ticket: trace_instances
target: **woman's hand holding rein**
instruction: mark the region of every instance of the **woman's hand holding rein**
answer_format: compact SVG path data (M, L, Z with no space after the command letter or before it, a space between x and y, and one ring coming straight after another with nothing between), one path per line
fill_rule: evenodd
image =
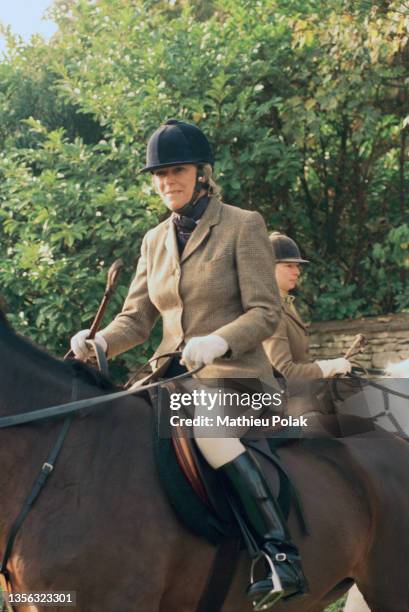
M342 357L328 360L324 360L316 361L322 372L324 378L328 378L337 374L346 374L351 372L352 365L348 359Z
M221 337L217 335L206 335L208 336L196 337L191 338L187 343L183 351L181 361L180 363L191 369L199 366L212 364L215 359L224 355L229 349L228 343Z
M85 361L94 355L94 351L92 345L87 342L90 333L90 329L86 329L78 332L71 338L71 348L76 358ZM93 341L99 344L103 351L107 354L107 343L105 339L101 333L97 332Z

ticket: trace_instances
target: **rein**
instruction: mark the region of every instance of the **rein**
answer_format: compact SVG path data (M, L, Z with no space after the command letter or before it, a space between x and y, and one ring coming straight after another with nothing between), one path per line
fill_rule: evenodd
M62 448L75 414L82 409L104 404L128 395L141 393L149 389L158 387L165 381L160 381L137 388L138 382L125 391L116 392L105 396L100 396L83 400L78 400L79 388L78 377L74 376L72 384L71 397L73 401L63 404L16 415L0 418L0 428L5 428L70 414L64 421L56 441L46 460L43 464L27 498L23 506L11 527L6 541L6 545L0 566L0 572L5 578L8 585L10 579L7 565L18 532L46 483L49 476L54 469L55 463ZM167 380L182 380L201 370L203 365L192 370ZM164 354L156 358L181 355L179 351Z
M356 368L354 366L352 372L347 376L353 379L362 381L365 386L371 386L375 388L380 390L386 394L394 395L401 398L405 399L409 399L409 394L405 394L398 391L393 390L385 386L375 382L363 378L356 373L359 372L364 372L366 371L370 373L384 373L384 370L365 370L362 368Z
M405 439L407 439L407 432L402 427L393 413L390 408L390 395L409 400L409 395L389 388L381 384L364 378L357 373L385 374L385 371L376 369L369 370L359 367L353 367L352 371L346 376L352 381L360 381L363 387L369 386L379 390L382 393L384 405L384 410L376 414L371 417L374 422L382 418L387 418L400 436ZM342 400L342 398L337 391L335 379L333 381L333 387L332 387L337 398Z
M74 376L71 396L73 401L63 404L8 417L0 417L0 428L10 427L65 415L70 415L65 419L57 439L47 459L43 464L39 474L20 512L11 527L7 538L5 550L0 566L0 573L4 576L6 587L10 589L10 577L7 565L11 555L16 536L36 500L44 487L62 448L75 413L84 408L94 407L130 395L135 395L157 387L166 382L180 380L189 377L203 369L203 365L190 371L170 378L165 381L160 381L146 385L142 387L136 383L126 390L83 400L77 400L79 391L78 378ZM240 547L240 541L235 537L226 539L218 546L208 579L195 612L211 612L222 607L231 584L237 561L237 553ZM98 345L93 343L100 370L105 368L106 362L105 353L102 357L97 351ZM177 356L182 354L178 351L161 355L153 359L158 359L169 356ZM231 569L227 573L220 571L227 566Z
M108 394L86 399L73 401L66 403L15 415L0 417L0 429L36 422L50 418L54 418L70 414L74 414L85 408L93 408L104 404L127 396L140 394L148 390L159 387L165 382L180 380L190 377L205 366L198 367L179 375L170 378L165 381L162 380L142 386L137 382L128 389ZM177 356L182 354L178 351L164 354L154 358L158 359L169 356Z

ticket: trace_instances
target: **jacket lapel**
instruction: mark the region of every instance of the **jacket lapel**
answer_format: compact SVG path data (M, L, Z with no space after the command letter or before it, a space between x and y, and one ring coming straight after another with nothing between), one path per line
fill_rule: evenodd
M282 303L282 307L286 314L294 320L303 330L306 330L307 328L305 324L297 313L292 309L285 303Z
M221 211L221 204L217 197L212 197L203 215L188 241L183 251L181 258L181 263L183 263L202 243L210 232L211 227L219 223Z
M168 224L168 228L166 237L165 242L166 247L171 258L171 260L177 262L178 266L180 260L177 242L176 231L175 227L173 222L169 218Z

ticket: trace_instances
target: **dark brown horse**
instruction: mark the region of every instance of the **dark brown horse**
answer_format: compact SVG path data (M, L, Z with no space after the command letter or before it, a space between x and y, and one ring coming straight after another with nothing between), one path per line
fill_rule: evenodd
M78 612L194 612L214 558L216 548L186 530L175 516L160 486L153 455L151 407L140 398L125 398L74 420L55 469L17 536L9 564L13 588L18 591L76 591ZM301 494L312 535L302 536L295 517L290 515L290 526L301 551L312 594L304 599L275 605L277 612L319 612L342 594L354 579L374 612L409 612L409 444L393 436L374 433L340 441L314 441L291 445L281 450L281 455ZM70 401L75 370L80 371L80 397L103 395L108 390L85 366L56 360L15 334L0 315L0 417ZM0 551L4 550L7 533L58 433L62 422L50 421L0 430ZM245 596L249 566L248 554L243 550L223 612L247 612L252 609ZM43 610L41 606L24 608L32 612Z

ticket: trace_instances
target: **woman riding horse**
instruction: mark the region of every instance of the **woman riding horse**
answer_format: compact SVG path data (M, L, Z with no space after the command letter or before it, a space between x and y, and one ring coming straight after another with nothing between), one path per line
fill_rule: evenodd
M288 380L311 380L330 377L339 374L345 374L351 371L351 363L344 358L314 361L309 357L309 343L307 327L300 316L294 304L294 297L290 292L296 288L301 272L301 265L308 264L308 260L302 258L298 247L294 240L279 232L273 232L270 237L276 262L275 275L281 298L281 319L273 335L262 344L273 366Z
M297 245L291 238L279 232L273 232L270 237L276 262L275 275L281 298L281 319L273 335L262 344L272 365L286 380L290 396L287 405L288 412L295 417L305 414L318 416L318 420L315 424L320 429L328 429L331 434L340 435L337 420L324 415L334 414L335 406L332 391L324 379L346 374L351 371L351 362L343 357L339 358L313 361L309 353L309 340L307 328L294 304L294 297L290 292L296 288L301 272L301 266L310 262L303 258ZM342 385L337 379L337 391L346 397L351 394L351 386ZM310 435L313 428L309 427Z
M295 297L289 293L296 288L301 272L301 266L310 262L302 257L298 245L289 237L279 232L272 232L269 237L272 244L276 262L275 269L275 276L280 294L282 312L280 322L272 337L264 341L263 345L272 364L289 382L293 380L301 384L306 382L346 373L351 372L351 363L346 358L339 358L327 360L313 361L309 354L309 341L307 328L294 304ZM301 397L299 403L291 397L288 402L288 408L290 412L293 406L301 403L306 411L314 407L321 408L317 405L311 406L311 394L306 402L305 396ZM365 603L361 602L353 608L358 612L364 612L368 609ZM352 606L352 597L348 595L348 605ZM359 599L363 597L358 593L353 596ZM325 400L329 399L327 393ZM324 395L319 399L324 400Z
M68 436L45 487L18 533L6 568L14 593L77 591L77 612L99 612L103 610L120 610L124 612L192 612L214 598L206 586L219 558L215 549L205 538L197 537L177 519L164 492L155 459L155 441L152 437L152 407L141 397L122 398L106 404L105 399L114 389L98 379L94 371L74 362L56 360L11 330L0 311L0 497L0 546L2 558L28 495L32 498L33 481L49 467L50 451L60 444L67 420L49 419L12 427L3 422L66 402L73 398L93 398L99 402L91 412L73 420ZM294 539L300 548L310 587L309 596L276 604L280 612L321 612L347 590L354 579L373 612L407 612L409 605L407 584L409 549L409 443L392 433L372 431L362 435L335 439L309 439L280 447L279 456L303 503L310 536L303 533L295 505L291 504L289 522ZM249 605L244 596L249 563L242 551L222 612L248 612ZM38 604L38 612L58 611ZM260 459L268 470L270 462L260 454ZM34 612L32 603L23 612Z
M252 378L272 382L271 367L262 347L262 341L271 336L281 314L272 266L271 249L263 219L259 214L224 204L218 196L218 189L212 178L213 156L208 140L198 127L172 119L155 130L148 143L146 165L141 172L151 172L155 190L172 214L169 218L148 232L143 240L137 270L121 313L95 337L110 358L147 340L157 317L161 314L163 321L163 338L156 354L183 349L181 362L170 361L161 366L162 375L169 377L195 367L206 366L200 373L200 378ZM195 430L196 443L209 464L222 472L229 482L248 524L257 537L264 552L274 562L282 587L273 593L272 573L251 585L247 593L254 603L264 598L267 604L305 592L306 586L298 551L293 543L276 501L272 495L256 460L245 448L238 437L216 438L203 437ZM91 354L87 342L88 330L82 330L72 338L71 347L78 358L85 359Z

